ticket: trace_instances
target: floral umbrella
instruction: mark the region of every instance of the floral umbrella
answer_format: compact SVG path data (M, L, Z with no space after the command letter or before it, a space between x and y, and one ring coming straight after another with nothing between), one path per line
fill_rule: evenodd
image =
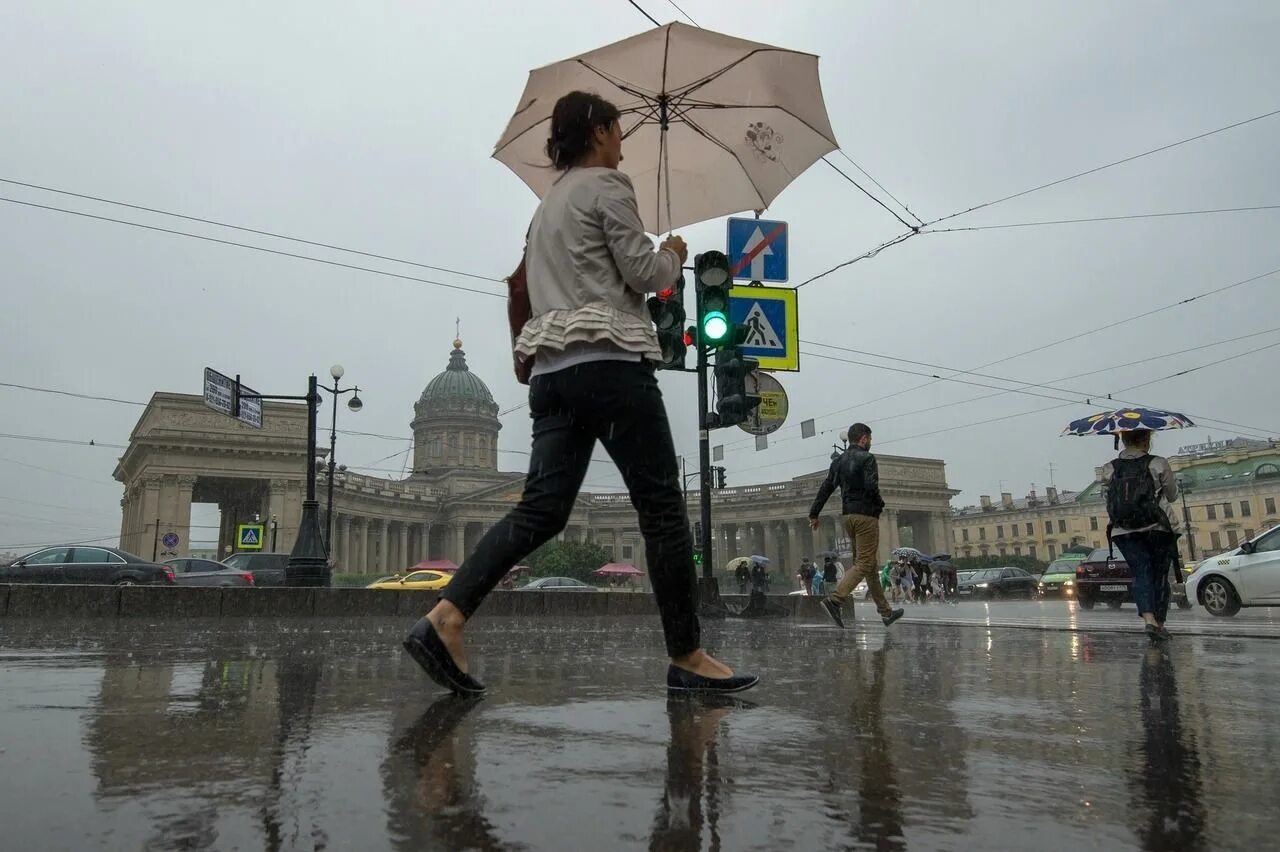
M1175 412L1138 407L1129 407L1101 413L1073 421L1063 431L1062 435L1117 435L1122 432L1137 431L1157 431L1194 427L1194 423L1189 417Z

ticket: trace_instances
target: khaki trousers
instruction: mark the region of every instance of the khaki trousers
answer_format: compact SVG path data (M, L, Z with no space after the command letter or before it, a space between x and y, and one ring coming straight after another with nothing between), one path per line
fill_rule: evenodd
M843 605L858 584L865 580L868 586L870 596L882 616L890 614L891 609L885 597L876 563L879 543L879 522L877 518L863 515L850 514L843 516L843 524L854 554L854 565L846 573L830 597L839 605Z

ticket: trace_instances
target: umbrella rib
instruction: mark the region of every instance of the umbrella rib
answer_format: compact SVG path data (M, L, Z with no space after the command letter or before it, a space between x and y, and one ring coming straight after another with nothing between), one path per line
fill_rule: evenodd
M701 136L726 152L735 160L760 200L760 207L764 208L767 204L760 189L737 153L703 129L695 122L689 119L685 119L684 123Z
M670 233L671 221L670 177L669 172L669 152L667 148L667 132L669 124L669 116L664 113L669 107L666 97L666 91L671 31L669 26L664 33L664 51L662 67L662 90L660 97L664 99L659 106L664 114L660 116L659 137L659 155L656 172L657 193L655 200L656 226L661 232L663 166L667 166L667 219L668 233Z
M759 54L767 52L773 52L806 56L812 55L774 47L755 48L741 57L718 70L711 72L705 76L688 84L679 90L679 95L684 96L705 86L727 73L734 68Z
M682 115L697 109L714 110L761 109L777 110L789 116L810 130L816 135L838 147L838 143L833 139L829 138L807 121L786 107L779 104L744 104L740 105L722 104L707 102L696 102L683 111Z
M658 97L660 93L648 93L640 89L633 84L615 77L592 65L578 58L577 63L619 89L640 99L648 101Z

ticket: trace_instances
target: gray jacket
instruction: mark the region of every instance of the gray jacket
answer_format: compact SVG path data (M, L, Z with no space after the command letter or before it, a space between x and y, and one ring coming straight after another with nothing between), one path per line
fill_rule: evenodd
M650 237L644 232L630 178L616 169L594 167L569 169L547 192L532 219L525 253L531 316L515 345L517 353L536 356L539 351L563 352L567 346L606 342L622 350L658 359L662 358L645 304L645 294L669 288L681 273L679 257L671 250L656 250Z

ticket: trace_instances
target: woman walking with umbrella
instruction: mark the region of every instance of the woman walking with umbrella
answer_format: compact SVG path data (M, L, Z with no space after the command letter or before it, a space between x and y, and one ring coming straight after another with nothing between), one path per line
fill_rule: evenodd
M529 471L520 504L486 533L444 591L437 605L415 625L403 645L434 681L458 693L479 694L486 688L469 674L463 639L464 625L490 591L515 563L563 530L586 473L595 443L600 441L619 468L636 508L671 663L666 680L671 689L730 692L754 687L757 677L737 674L701 649L692 543L673 442L653 363L662 357L645 306L644 295L670 287L679 276L688 251L682 238L669 236L655 253L642 225L630 179L618 170L623 139L617 106L596 95L574 91L556 101L545 151L559 176L545 194L531 223L525 251L531 316L515 343L517 358L532 359L530 399L533 441Z

